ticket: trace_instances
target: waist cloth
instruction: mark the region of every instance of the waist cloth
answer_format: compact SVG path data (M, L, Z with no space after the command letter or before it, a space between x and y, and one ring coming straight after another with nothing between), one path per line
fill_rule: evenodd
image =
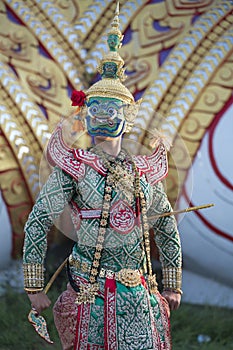
M88 279L84 278L81 273L81 265L78 269L78 263L76 263L77 273L68 271L68 275L70 280L65 291L60 295L53 308L54 319L62 344L64 350L72 349L77 350L159 350L171 350L170 324L168 314L168 303L158 291L150 296L145 279L139 270L124 269L116 273L109 270L102 269L102 276L103 286L98 292L93 303L84 302L77 305L77 294L79 290L89 284ZM70 257L69 262L75 266L75 262ZM130 281L127 286L127 276Z

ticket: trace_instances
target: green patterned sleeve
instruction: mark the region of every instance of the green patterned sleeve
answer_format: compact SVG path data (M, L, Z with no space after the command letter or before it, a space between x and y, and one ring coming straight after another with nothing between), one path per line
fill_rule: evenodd
M25 226L25 235L23 253L23 263L25 287L30 288L42 288L44 284L43 277L43 265L47 249L47 235L53 224L55 219L62 213L67 203L71 200L74 193L74 181L71 176L65 173L60 168L55 167L52 173L43 187L29 216Z
M163 285L164 289L169 289L181 292L181 278L182 258L180 238L175 218L174 216L167 216L152 220L149 220L150 225L154 230L154 237L156 245L159 251L160 260L162 268L163 280ZM148 217L159 214L172 211L171 205L164 190L162 182L158 182L153 188L153 201L151 206L148 212Z

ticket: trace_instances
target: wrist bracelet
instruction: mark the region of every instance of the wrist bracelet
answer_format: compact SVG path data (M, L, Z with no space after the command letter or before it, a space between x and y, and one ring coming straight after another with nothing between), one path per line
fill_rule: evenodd
M171 288L165 288L164 291L168 291L176 293L182 295L183 293L183 291L179 288L175 289Z
M24 288L24 289L27 293L28 294L37 294L43 291L43 288L32 289L30 288Z

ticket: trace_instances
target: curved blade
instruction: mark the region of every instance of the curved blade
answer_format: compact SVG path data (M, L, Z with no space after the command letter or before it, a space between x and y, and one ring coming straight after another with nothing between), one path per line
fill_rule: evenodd
M45 319L40 315L38 315L37 311L33 309L32 308L28 315L28 319L29 321L33 326L38 334L45 340L49 343L52 344L54 343L50 338L49 334L47 330L47 325Z

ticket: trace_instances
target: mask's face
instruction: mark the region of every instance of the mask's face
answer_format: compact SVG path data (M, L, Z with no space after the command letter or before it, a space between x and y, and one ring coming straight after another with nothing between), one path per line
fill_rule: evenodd
M88 133L92 136L97 136L112 137L114 138L120 136L124 132L125 128L125 120L123 112L123 107L125 106L122 101L113 98L95 97L91 97L87 103L86 102L88 114L86 118Z

